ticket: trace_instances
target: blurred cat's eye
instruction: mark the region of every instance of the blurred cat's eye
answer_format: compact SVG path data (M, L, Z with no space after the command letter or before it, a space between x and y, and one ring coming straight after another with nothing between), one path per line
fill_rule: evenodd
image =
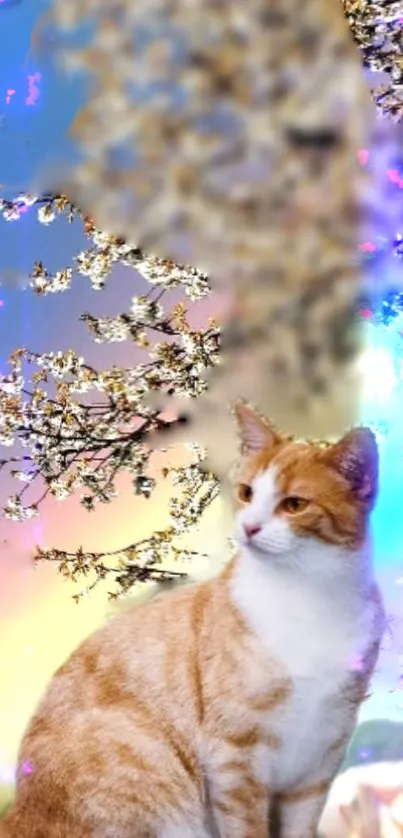
M305 510L309 503L306 499L295 496L289 496L282 501L279 506L280 510L285 512L288 514L296 514Z
M247 503L251 501L253 496L253 492L252 487L248 484L244 484L240 483L238 487L238 494L239 498L242 502Z

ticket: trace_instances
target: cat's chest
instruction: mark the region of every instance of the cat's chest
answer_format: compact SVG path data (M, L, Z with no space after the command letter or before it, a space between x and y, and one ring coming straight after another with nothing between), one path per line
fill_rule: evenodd
M340 681L336 680L332 683L329 679L325 685L318 679L306 677L294 681L292 692L287 703L271 722L275 724L275 728L281 744L271 765L271 781L274 789L280 791L304 782L319 765L323 765L324 758L332 744L345 735L346 725L345 709L340 699Z
M356 622L353 616L327 608L323 603L310 605L299 602L290 604L290 610L282 615L280 608L273 608L270 616L261 627L258 636L267 651L278 660L302 691L307 680L318 681L317 688L319 694L327 685L330 689L337 679L354 667L356 658L367 644L370 634L371 619L369 614Z
M363 606L359 612L340 609L329 599L310 596L305 598L303 593L288 590L281 597L266 595L264 608L250 610L248 619L260 651L258 657L263 656L266 662L265 671L266 689L271 681L287 683L288 687L287 699L266 720L283 744L276 756L276 783L280 789L299 780L312 765L318 764L329 746L342 735L345 722L345 708L342 697L346 682L357 670L373 638L374 613L372 605ZM260 661L258 669L262 674L264 669ZM250 672L250 684L253 676Z
M308 612L301 602L288 612L273 606L271 613L261 620L256 617L251 622L254 633L254 645L256 652L245 663L245 682L251 685L253 691L267 691L277 685L287 685L287 700L279 711L282 719L287 718L290 725L300 726L302 718L307 719L309 713L317 717L321 709L336 699L349 677L357 672L372 640L373 613L370 607L355 619L351 617L339 620L336 612L326 613L326 609L314 608Z
M245 617L257 641L266 654L268 660L276 661L292 680L299 685L303 696L307 681L315 683L318 694L333 688L336 682L357 667L360 657L371 642L374 623L374 607L372 603L363 603L348 607L339 606L333 595L316 595L295 589L280 591L275 589L257 592L252 606L247 600L240 603Z

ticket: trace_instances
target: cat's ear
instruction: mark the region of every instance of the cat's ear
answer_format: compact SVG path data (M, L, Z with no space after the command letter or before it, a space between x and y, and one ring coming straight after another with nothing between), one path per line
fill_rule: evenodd
M357 427L348 432L342 439L327 450L325 455L329 465L336 470L347 480L356 496L360 499L372 505L376 498L378 490L379 472L379 458L378 449L375 437L370 429L362 427Z
M252 408L243 401L237 401L232 408L237 421L241 441L242 449L245 453L256 453L270 447L278 441L279 437L272 425L267 421L254 412Z

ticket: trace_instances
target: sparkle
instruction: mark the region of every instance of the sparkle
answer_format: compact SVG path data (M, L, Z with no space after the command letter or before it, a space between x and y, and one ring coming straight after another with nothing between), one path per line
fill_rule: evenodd
M372 253L372 252L376 251L376 245L374 245L374 243L370 241L367 241L359 245L359 250L366 252Z
M41 79L41 73L37 72L31 75L28 75L28 95L25 100L25 105L30 106L35 105L40 95L40 90L38 84Z

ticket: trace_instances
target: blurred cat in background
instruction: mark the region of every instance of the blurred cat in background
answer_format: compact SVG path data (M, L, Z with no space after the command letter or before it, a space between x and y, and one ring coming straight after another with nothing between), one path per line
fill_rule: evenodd
M376 787L363 785L358 788L356 795L351 803L341 807L340 811L348 830L348 838L403 838L403 787L398 788Z

